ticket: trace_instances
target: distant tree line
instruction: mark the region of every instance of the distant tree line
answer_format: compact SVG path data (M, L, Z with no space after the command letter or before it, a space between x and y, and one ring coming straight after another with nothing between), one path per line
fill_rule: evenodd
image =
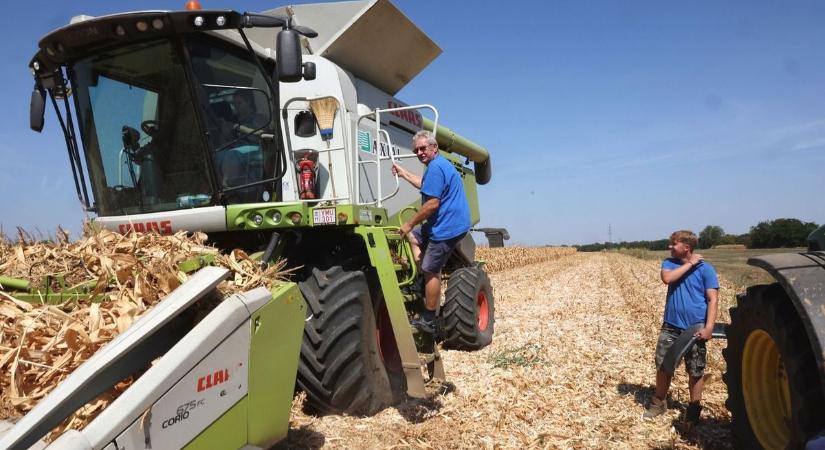
M769 221L763 221L752 227L748 233L738 235L725 233L722 227L715 225L707 225L698 235L700 249L705 249L720 245L740 244L748 248L758 249L763 248L779 248L802 247L806 246L806 237L819 226L813 222L804 222L797 219L782 218ZM659 240L645 241L625 241L614 243L595 243L575 246L579 251L586 252L599 251L612 248L636 248L652 250L666 250L669 243L669 238Z

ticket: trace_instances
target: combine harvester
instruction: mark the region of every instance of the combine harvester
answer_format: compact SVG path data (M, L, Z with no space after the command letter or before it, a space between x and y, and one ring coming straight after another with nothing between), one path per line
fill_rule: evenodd
M95 216L96 225L115 231L204 231L220 249L242 248L266 265L280 258L295 270L294 281L271 292L261 288L226 298L201 321L194 321L194 308L217 295L215 287L229 271L206 266L72 374L0 439L0 448L24 449L34 444L77 409L132 374L147 369L130 388L82 430L65 432L48 447L55 449L265 448L286 437L294 386L306 391L309 406L323 413L372 414L404 396L423 398L427 379L445 379L436 342L412 331L408 320L423 307L419 277L408 242L399 235L399 224L420 205L420 193L390 174L393 161L420 175L423 170L408 146L416 130L434 129L442 152L461 173L474 224L480 221L476 186L490 181L491 167L487 150L439 124L437 109L429 105L408 106L393 96L440 53L440 49L387 0L293 6L255 14L224 10L144 11L94 18L83 15L44 37L31 63L35 84L31 105L31 128L42 130L46 99L51 100L64 134L78 197ZM494 325L492 288L475 257L475 244L468 236L447 262L447 297L440 311L444 346L474 351L491 343Z

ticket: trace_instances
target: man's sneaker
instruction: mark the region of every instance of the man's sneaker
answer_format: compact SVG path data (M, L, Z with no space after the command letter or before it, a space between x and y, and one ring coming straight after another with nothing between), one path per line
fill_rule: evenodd
M436 320L428 321L421 317L416 317L411 320L411 324L414 328L423 333L427 334L431 336L435 336L436 332Z
M697 401L695 402L690 402L688 405L685 416L686 420L691 423L696 424L700 422L700 418L702 407L700 403Z
M650 403L646 409L643 415L643 419L652 419L666 412L667 407L666 401L658 398L654 395L651 399Z

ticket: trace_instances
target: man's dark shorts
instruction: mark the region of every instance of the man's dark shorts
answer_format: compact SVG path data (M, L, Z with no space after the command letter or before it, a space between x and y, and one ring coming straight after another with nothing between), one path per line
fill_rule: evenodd
M706 365L706 348L705 341L698 340L685 355L684 358L686 368L690 376L695 377L703 376ZM657 344L655 356L657 370L661 367L666 354L683 330L666 323L661 328Z
M467 234L465 232L460 235L453 238L441 241L432 240L421 232L419 228L412 231L417 240L423 253L422 257L421 268L423 271L433 273L440 273L453 250L461 239Z

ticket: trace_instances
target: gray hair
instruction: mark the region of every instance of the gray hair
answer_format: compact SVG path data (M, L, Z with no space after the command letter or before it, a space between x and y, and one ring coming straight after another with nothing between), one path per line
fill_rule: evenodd
M413 137L413 145L420 138L426 139L427 145L433 145L437 146L437 141L434 135L431 131L425 130L419 130Z

